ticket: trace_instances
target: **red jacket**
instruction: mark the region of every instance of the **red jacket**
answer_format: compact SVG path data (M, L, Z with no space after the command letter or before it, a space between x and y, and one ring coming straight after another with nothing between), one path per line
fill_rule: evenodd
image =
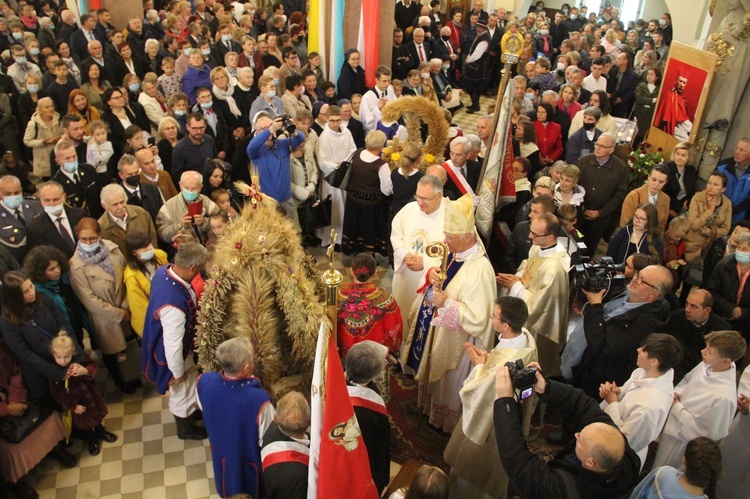
M547 122L546 126L539 121L533 121L536 135L536 143L539 149L541 157L547 157L551 158L553 162L559 160L563 153L561 129L560 125L551 121Z

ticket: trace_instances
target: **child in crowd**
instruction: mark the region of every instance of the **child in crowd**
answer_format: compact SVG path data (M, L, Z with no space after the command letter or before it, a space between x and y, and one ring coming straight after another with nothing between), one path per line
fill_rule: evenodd
M236 52L231 51L226 53L224 58L225 68L229 74L229 84L232 88L237 85L238 55Z
M389 499L419 498L430 499L448 499L449 495L448 478L442 470L433 466L423 465L416 473L409 487L399 489L391 495Z
M679 288L683 275L683 271L686 265L685 256L685 238L689 229L689 222L686 215L680 215L671 220L664 235L664 248L663 265L672 272L673 280L673 289L675 290Z
M577 242L582 240L583 234L578 231L575 226L577 222L577 216L578 212L576 207L567 203L562 203L557 209L556 214L562 226L572 239Z
M687 444L690 440L703 436L715 441L722 439L726 436L737 406L736 369L734 362L744 356L746 349L746 342L737 331L715 331L705 336L706 346L702 351L703 361L697 366L675 387L673 404L661 437L653 467L668 465L679 469L682 464L682 458Z
M229 192L227 189L223 188L212 189L211 198L217 205L221 211L227 215L229 223L234 223L239 215L238 213L239 209L234 206Z
M621 388L616 383L605 382L600 386L599 393L603 401L600 406L612 419L628 440L630 446L639 456L642 468L645 462L650 442L658 436L668 416L673 400L673 367L679 363L682 357L682 351L679 341L672 335L660 333L655 333L647 336L638 350L637 363L638 367Z
M70 363L76 349L74 341L69 337L65 331L61 331L51 342L51 350L56 363L68 369L66 379L59 381L50 381L50 392L55 401L66 410L71 410L73 417L73 428L82 434L88 443L88 450L91 455L98 455L100 451L99 439L111 443L117 441L117 436L106 430L102 424L104 418L109 412L103 396L95 380L98 370L98 365L85 353L86 364Z
M90 123L89 127L91 135L87 145L86 162L91 165L95 169L101 185L105 185L111 181L111 175L108 171L108 165L114 154L113 146L112 142L108 140L107 130L107 126L105 122L101 120L95 120Z
M699 497L707 497L711 499L730 496L716 496L717 481L722 472L722 455L718 445L709 438L700 437L688 442L682 462L684 463L684 473L673 467L666 466L653 469L633 491L630 499L659 499L663 498L678 499L689 499Z
M165 100L169 100L174 95L183 92L181 77L175 73L175 61L170 57L165 57L162 61L161 67L163 72L163 74L157 78L158 88L164 96Z
M222 211L209 216L209 228L208 239L206 243L206 248L210 251L214 250L218 240L224 233L226 229L230 224L227 214Z

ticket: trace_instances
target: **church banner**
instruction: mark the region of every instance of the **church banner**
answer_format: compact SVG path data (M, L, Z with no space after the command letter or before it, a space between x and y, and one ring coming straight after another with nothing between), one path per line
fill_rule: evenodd
M513 157L511 131L510 109L514 88L514 81L509 78L499 109L495 129L488 148L484 175L478 188L479 203L476 212L476 223L479 233L488 241L491 230L496 207L515 200L515 190L512 165Z

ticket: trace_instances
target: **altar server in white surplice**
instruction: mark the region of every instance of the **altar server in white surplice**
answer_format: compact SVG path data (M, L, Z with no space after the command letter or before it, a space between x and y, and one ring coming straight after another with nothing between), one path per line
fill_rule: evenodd
M357 149L349 129L341 127L342 120L341 109L337 106L330 106L328 112L328 121L317 141L316 152L318 162L323 178L335 170L340 163L347 160ZM331 226L337 231L337 241L332 242L340 245L343 232L343 225L346 196L346 192L330 185L323 181L322 185L321 198L325 199L328 194L332 197L331 219ZM322 241L322 246L327 246L331 244L330 237L330 227L315 230L316 234Z
M746 342L737 331L715 331L705 336L706 346L702 351L703 361L685 376L675 388L673 404L661 437L653 467L668 465L680 469L683 463L683 456L687 443L692 439L703 436L715 441L720 440L726 436L737 406L736 369L734 362L744 356L746 349Z

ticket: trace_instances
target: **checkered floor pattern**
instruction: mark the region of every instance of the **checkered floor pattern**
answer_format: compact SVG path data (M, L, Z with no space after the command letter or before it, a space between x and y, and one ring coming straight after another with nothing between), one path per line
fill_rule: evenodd
M219 498L216 493L209 441L185 441L177 439L175 421L168 408L168 399L157 394L154 386L146 386L133 395L122 395L108 377L106 369L100 371L100 385L103 389L109 406L109 414L103 424L120 438L114 443L103 443L99 456L90 456L83 442L75 440L69 450L79 459L79 465L71 469L61 468L56 461L45 459L22 480L36 489L41 499L88 499L93 498L152 499L178 499ZM454 120L465 133L475 133L476 119L480 114L469 115L462 109L454 116ZM372 282L390 290L393 272L384 262L380 264ZM321 272L328 268L324 248L307 248L317 259ZM336 252L335 266L349 280L347 269L350 259ZM492 97L482 97L481 107L484 112L495 101ZM395 476L401 467L398 463L392 463L390 476Z

